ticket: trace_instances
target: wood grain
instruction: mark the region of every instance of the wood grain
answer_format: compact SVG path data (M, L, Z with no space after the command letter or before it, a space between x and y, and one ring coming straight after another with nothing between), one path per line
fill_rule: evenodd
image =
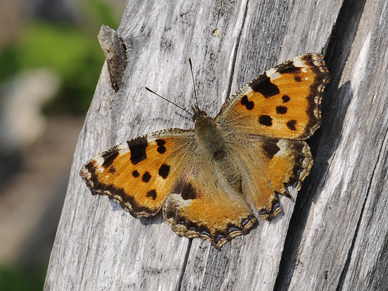
M388 286L387 225L388 119L388 91L386 79L388 62L387 39L388 6L384 0L328 1L178 1L155 2L129 0L117 33L129 45L128 62L120 91L114 93L105 64L75 152L68 190L46 278L45 290L382 290ZM265 70L296 55L308 52L324 52L333 78L323 99L323 121L321 129L309 140L315 159L313 170L297 197L293 192L294 201L281 196L283 213L272 222L260 221L259 226L246 236L236 238L219 252L208 243L198 239L191 240L176 236L162 220L160 215L150 219L136 219L106 198L93 197L78 175L81 165L98 153L120 142L148 132L171 127L192 128L191 117L143 89L147 86L187 109L193 104L193 88L187 60L192 57L200 107L214 117L227 96ZM216 28L220 32L218 36L212 33Z

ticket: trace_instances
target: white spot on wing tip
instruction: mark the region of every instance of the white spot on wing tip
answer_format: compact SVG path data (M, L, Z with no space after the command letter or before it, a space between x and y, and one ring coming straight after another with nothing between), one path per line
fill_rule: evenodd
M272 81L277 79L283 76L279 73L275 71L272 75L271 73L270 80Z
M268 70L267 69L266 74L267 76L271 76L271 80L272 79L272 75L276 73L277 72L276 69L272 68Z
M128 152L129 150L128 149L128 145L127 147L123 147L119 150L119 154L123 154Z
M94 158L95 161L98 166L99 164L99 166L103 164L105 160L104 159L102 156L98 156Z
M104 159L102 156L98 156L94 158L95 164L95 166L94 164L97 173L99 173L103 172L104 169L101 167L105 160Z
M297 57L292 60L294 64L295 67L305 67L305 64L300 57Z

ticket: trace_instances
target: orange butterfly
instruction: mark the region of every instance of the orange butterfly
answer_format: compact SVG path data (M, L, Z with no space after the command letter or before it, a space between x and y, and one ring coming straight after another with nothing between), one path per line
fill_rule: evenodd
M147 217L155 215L162 209L164 219L171 227L175 233L190 238L199 237L212 242L215 247L219 248L236 236L248 233L257 221L254 213L258 213L263 219L272 220L281 210L276 194L289 195L285 186L292 186L299 190L303 181L309 174L313 161L309 146L304 140L310 137L320 125L321 116L320 105L325 85L329 82L329 74L321 54L305 54L272 68L243 87L228 99L215 119L208 117L206 113L194 106L195 130L168 129L148 134L120 144L93 158L82 167L80 174L94 195L105 195L119 203L135 217Z

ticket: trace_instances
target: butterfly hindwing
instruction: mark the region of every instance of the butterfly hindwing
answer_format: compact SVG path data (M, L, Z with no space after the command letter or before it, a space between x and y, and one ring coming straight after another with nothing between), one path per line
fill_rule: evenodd
M94 195L105 195L121 204L126 209L135 217L146 217L155 215L161 208L174 183L188 165L189 157L191 150L191 142L193 139L193 132L176 129L167 131L162 131L154 133L125 142L116 146L97 156L84 165L80 173L86 183Z
M219 177L211 171L208 163L201 161L190 172L188 176L184 175L176 185L163 206L163 215L165 220L172 228L175 233L191 238L196 237L211 241L213 245L219 248L234 237L240 235L248 233L257 221L245 199L228 185L227 185L222 177Z
M277 66L269 70L243 87L226 101L217 118L218 122L234 131L263 135L271 138L305 139L311 136L320 125L321 114L320 109L320 103L324 88L329 79L328 71L325 65L322 54L304 54Z
M273 139L263 138L258 141L250 141L249 144L241 154L241 159L244 164L239 167L247 171L242 176L242 191L247 198L259 212L262 218L270 220L280 213L280 206L278 201L277 194L282 194L289 197L287 186L291 186L299 190L303 182L310 172L313 162L310 149L306 142L293 140L281 139Z

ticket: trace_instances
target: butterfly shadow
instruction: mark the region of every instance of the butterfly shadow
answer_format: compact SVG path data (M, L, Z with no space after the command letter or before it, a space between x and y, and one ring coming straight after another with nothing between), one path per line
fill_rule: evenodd
M303 234L310 212L311 206L317 202L321 193L321 189L325 188L325 185L330 178L329 161L337 149L342 139L343 122L347 112L348 107L353 98L351 82L347 81L338 90L338 83L330 83L322 102L322 121L321 128L308 140L314 159L314 165L309 176L304 182L304 186L299 192L292 217L290 223L284 249L282 256L277 284L283 284L289 280L292 276Z
M162 224L164 220L163 221L162 211L159 211L155 216L149 217L143 217L139 218L141 224L147 226L145 225L158 224Z
M139 219L140 223L143 225L160 224L163 222L162 212L160 210L155 216L149 217L144 217L136 218L134 219ZM117 202L111 199L109 199L112 209L113 212L120 211L121 211L127 214L131 215L126 209Z

